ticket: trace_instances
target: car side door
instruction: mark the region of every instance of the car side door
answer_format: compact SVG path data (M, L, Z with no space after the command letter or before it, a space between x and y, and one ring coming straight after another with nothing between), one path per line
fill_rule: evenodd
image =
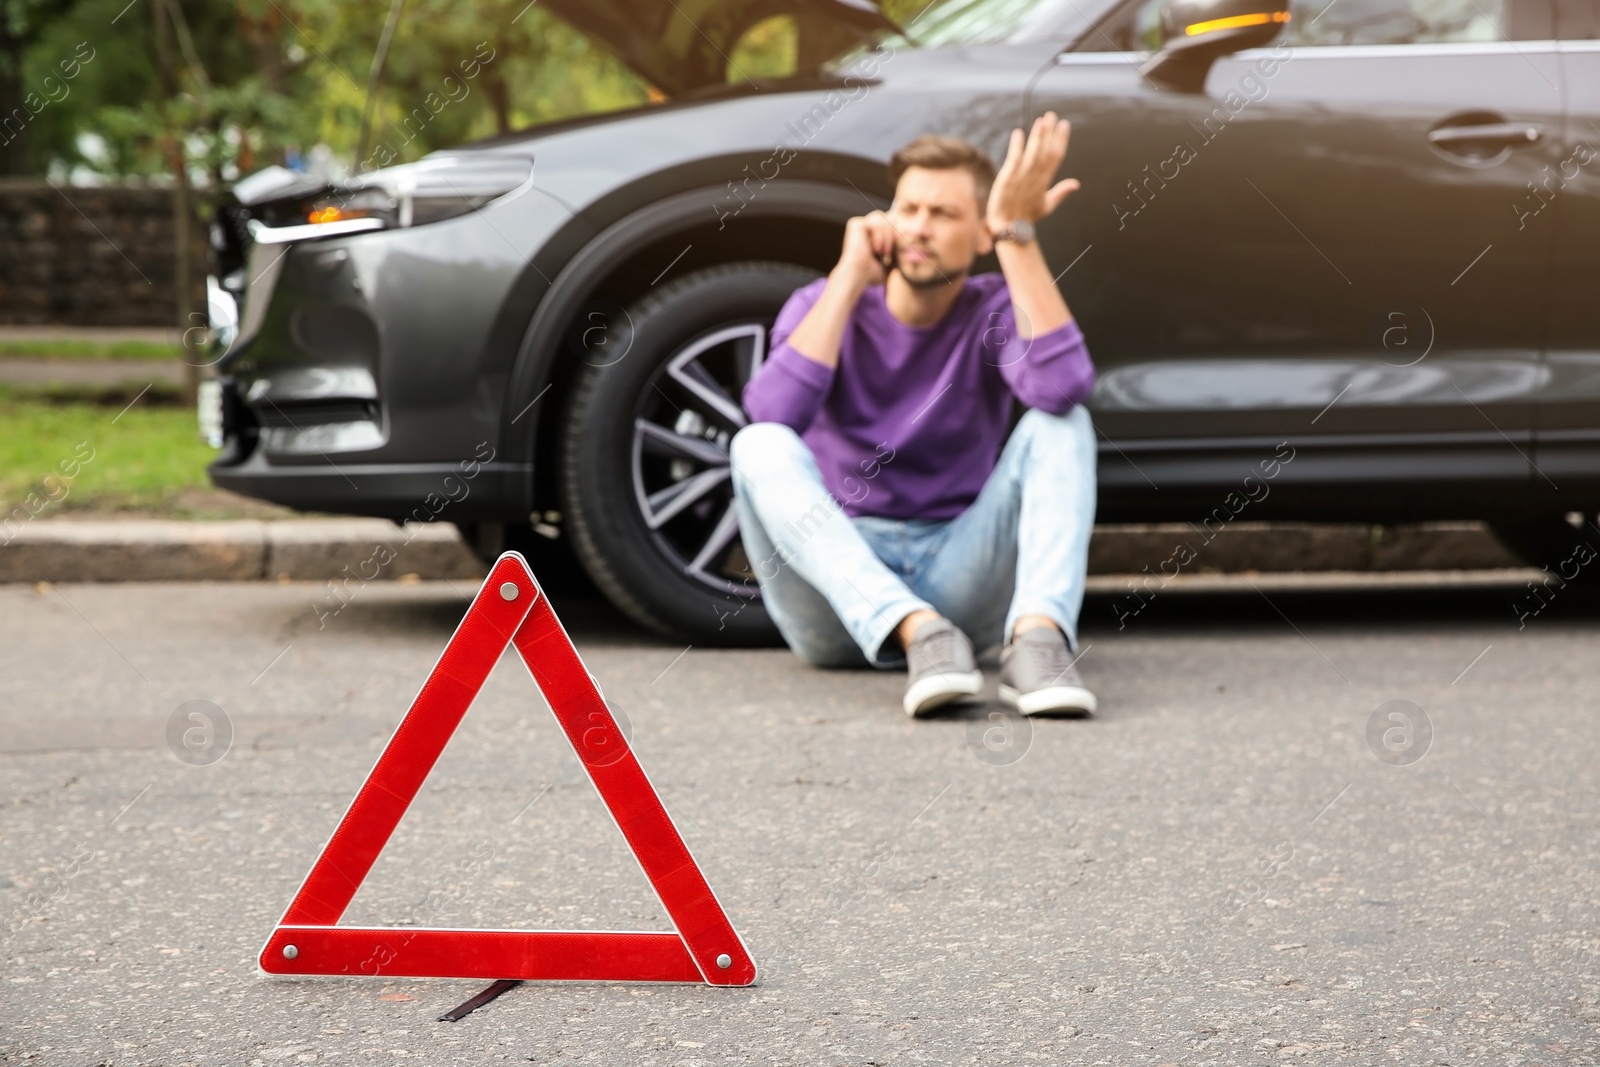
M1103 502L1117 515L1119 487L1153 503L1146 483L1205 486L1236 479L1237 457L1291 437L1299 450L1287 483L1343 484L1359 495L1376 486L1420 486L1469 498L1490 483L1521 486L1529 479L1534 398L1538 392L1550 235L1529 228L1511 209L1517 193L1558 155L1561 96L1553 42L1526 40L1548 29L1545 0L1316 0L1292 4L1289 30L1273 44L1218 59L1199 94L1164 88L1138 72L1149 50L1117 51L1119 43L1152 46L1160 0L1135 0L1054 63L1037 82L1031 109L1054 108L1075 121L1070 168L1085 184L1072 211L1051 231L1061 263L1083 253L1060 283L1090 337L1101 377L1090 407L1110 446L1102 455Z
M1568 104L1560 159L1519 192L1519 205L1532 216L1530 223L1552 233L1555 258L1550 273L1550 319L1547 345L1548 383L1539 403L1535 464L1570 497L1556 502L1564 510L1597 511L1600 495L1600 4L1592 0L1557 0L1556 31Z

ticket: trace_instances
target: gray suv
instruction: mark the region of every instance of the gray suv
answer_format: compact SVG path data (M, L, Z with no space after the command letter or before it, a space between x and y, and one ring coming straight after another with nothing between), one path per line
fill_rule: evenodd
M770 640L731 504L726 445L746 419L738 397L767 352L770 323L790 292L833 265L847 218L888 205L887 156L924 131L958 134L1000 155L1009 130L1052 108L1075 124L1067 170L1084 188L1040 227L1040 239L1088 339L1100 375L1090 406L1101 436L1101 520L1191 520L1202 531L1235 516L1360 521L1483 518L1529 558L1557 566L1600 501L1600 32L1593 2L1527 0L939 0L903 29L865 0L712 0L692 6L628 0L547 0L547 6L605 45L653 88L651 105L546 125L330 184L281 173L246 180L216 217L213 309L224 353L208 404L222 451L210 471L217 485L298 508L454 523L485 557L518 546L542 569L580 567L614 603L645 624L696 642ZM787 69L754 77L731 60L748 34L775 30L791 42Z

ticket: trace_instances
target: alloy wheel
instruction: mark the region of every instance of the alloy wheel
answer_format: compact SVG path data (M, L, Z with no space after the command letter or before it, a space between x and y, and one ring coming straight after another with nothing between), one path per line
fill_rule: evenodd
M658 548L689 577L719 593L753 598L759 594L738 536L738 520L733 498L729 452L732 436L749 422L737 398L767 355L767 327L761 322L726 325L693 339L672 354L641 392L634 417L631 464L634 498L641 519Z

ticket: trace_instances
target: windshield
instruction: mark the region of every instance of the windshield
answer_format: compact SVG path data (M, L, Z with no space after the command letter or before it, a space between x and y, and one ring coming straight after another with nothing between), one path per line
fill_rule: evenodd
M906 30L905 35L891 34L884 38L882 48L967 46L1000 43L1025 35L1034 22L1046 15L1050 5L1039 0L934 0L930 3L918 0L908 3L886 3L883 8Z

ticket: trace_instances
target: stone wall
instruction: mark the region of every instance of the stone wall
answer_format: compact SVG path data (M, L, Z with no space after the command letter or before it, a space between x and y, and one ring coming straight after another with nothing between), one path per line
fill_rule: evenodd
M141 186L59 187L37 179L0 179L0 325L171 326L176 323L172 196L171 190ZM191 307L203 312L206 269L204 227L198 220L191 230L194 240L191 267L194 283Z

